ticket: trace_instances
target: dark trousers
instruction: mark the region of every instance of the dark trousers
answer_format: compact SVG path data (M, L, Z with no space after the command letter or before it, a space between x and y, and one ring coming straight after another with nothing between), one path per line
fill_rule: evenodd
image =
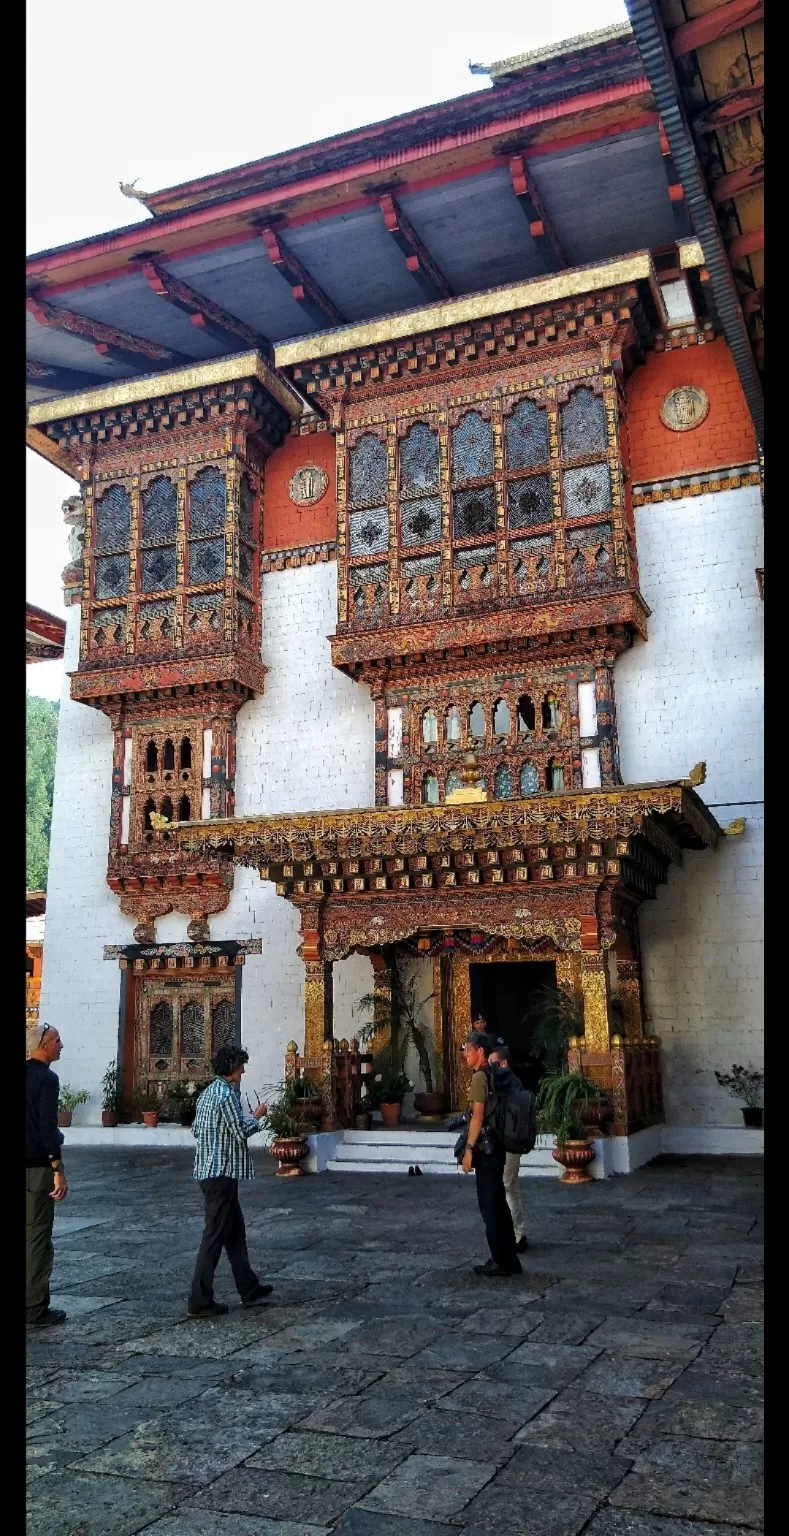
M508 1270L520 1270L520 1263L516 1252L514 1228L506 1197L503 1179L505 1156L503 1148L487 1155L475 1148L474 1163L478 1204L485 1226L487 1240L491 1256L495 1263Z
M196 1310L209 1304L214 1300L213 1287L214 1275L223 1247L227 1254L236 1287L243 1301L249 1298L256 1292L259 1281L251 1267L247 1251L245 1225L238 1197L238 1180L226 1176L200 1181L205 1207L205 1226L196 1262L189 1299L189 1310Z
M50 1281L54 1257L52 1239L55 1205L51 1195L54 1185L54 1175L51 1167L26 1169L26 1322L33 1322L48 1310L50 1302Z

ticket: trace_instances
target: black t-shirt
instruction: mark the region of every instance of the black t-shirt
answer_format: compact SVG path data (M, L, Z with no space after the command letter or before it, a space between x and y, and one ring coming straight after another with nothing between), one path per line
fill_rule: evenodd
M59 1158L64 1137L57 1125L57 1111L59 1092L59 1078L44 1062L29 1058L26 1063L26 1167L49 1167L52 1160Z

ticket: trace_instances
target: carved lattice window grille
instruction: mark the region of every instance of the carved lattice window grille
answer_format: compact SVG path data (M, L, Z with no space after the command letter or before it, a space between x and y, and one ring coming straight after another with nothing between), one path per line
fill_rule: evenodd
M225 531L227 511L227 496L226 477L214 466L209 464L196 475L189 488L188 585L193 586L213 585L225 579Z
M212 1055L221 1046L234 1045L236 1036L236 1012L234 1004L225 998L214 1007L212 1017Z

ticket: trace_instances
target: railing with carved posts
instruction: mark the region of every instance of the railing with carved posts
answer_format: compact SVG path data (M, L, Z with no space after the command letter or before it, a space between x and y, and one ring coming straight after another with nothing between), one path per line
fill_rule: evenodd
M603 1090L610 1099L613 1109L613 1118L608 1128L612 1135L627 1135L664 1121L659 1037L654 1035L630 1042L615 1034L611 1037L610 1050L603 1052L591 1052L586 1049L584 1040L573 1037L568 1050L568 1071L580 1071Z
M355 1041L326 1041L322 1055L318 1057L303 1057L294 1042L290 1042L285 1055L284 1076L286 1083L297 1077L305 1077L313 1082L322 1102L321 1130L352 1127L355 1116L364 1110L362 1088L365 1076L372 1070L372 1053L360 1049Z

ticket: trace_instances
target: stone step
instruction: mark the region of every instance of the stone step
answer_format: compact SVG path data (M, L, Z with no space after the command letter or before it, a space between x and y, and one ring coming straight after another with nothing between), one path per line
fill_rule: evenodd
M453 1150L457 1137L455 1132L438 1131L433 1132L410 1130L402 1126L396 1130L344 1131L327 1166L331 1171L369 1173L394 1172L407 1174L408 1166L419 1166L425 1174L455 1174L457 1170ZM551 1155L553 1138L539 1137L534 1150L521 1162L520 1177L558 1176L562 1171Z

